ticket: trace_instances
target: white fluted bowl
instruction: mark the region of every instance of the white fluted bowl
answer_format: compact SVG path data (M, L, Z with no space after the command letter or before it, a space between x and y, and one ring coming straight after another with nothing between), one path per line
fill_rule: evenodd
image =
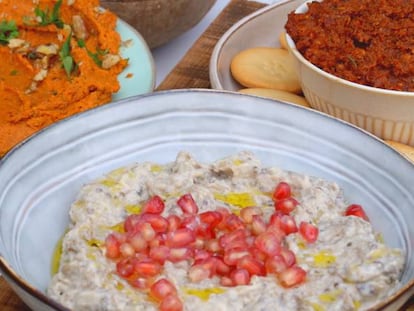
M352 123L364 129L385 140L391 140L414 146L414 92L409 92L389 90L367 86L352 82L346 80L335 76L320 69L309 61L298 51L292 38L287 34L286 36L289 50L295 59L297 71L303 92L311 107L339 118ZM295 11L297 13L304 13L308 10L307 3L314 0L309 0L299 6Z

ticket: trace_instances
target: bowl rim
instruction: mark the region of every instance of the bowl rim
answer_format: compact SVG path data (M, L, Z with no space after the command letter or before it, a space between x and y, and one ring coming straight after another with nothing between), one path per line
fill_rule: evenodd
M220 60L222 56L223 50L222 48L238 29L243 27L246 24L258 17L266 13L286 4L295 1L293 0L280 0L272 4L267 5L244 17L230 27L220 38L217 42L214 47L210 58L209 67L209 76L212 89L219 90L226 90L223 84L223 80L221 79L219 70L218 69Z
M163 96L170 94L191 93L195 95L199 93L212 93L225 95L228 94L242 97L252 97L259 101L275 102L288 105L297 109L307 110L313 113L340 123L344 126L350 127L359 131L374 140L383 145L392 152L399 155L399 152L389 146L381 139L363 129L343 120L336 118L324 113L301 106L288 104L284 102L240 93L232 91L224 90L191 88L189 89L175 89L149 93L133 96L101 106L92 109L69 117L56 122L32 135L16 145L0 159L0 165L14 154L13 153L40 135L44 135L44 132L48 132L50 128L56 128L74 119L81 118L89 115L96 111L110 109L121 103L127 103L133 101L145 99L146 97ZM0 252L0 277L3 277L2 274L6 277L5 279L14 292L14 285L16 285L25 293L29 294L48 306L58 311L72 311L55 300L51 298L43 291L35 287L28 281L21 277L14 268L9 265L5 257ZM405 295L410 291L414 293L414 278L404 284L393 294L375 304L370 310L382 310L397 300ZM401 160L411 163L408 158L402 157ZM411 294L407 299L403 299L403 305L411 298Z
M298 61L307 67L311 70L324 77L336 83L344 85L348 87L356 88L366 92L388 95L402 96L407 97L414 97L414 92L405 91L401 91L379 88L365 85L350 81L340 77L334 75L323 70L305 58L298 50L294 41L291 37L286 30L285 36L287 43L288 50L296 57ZM308 7L308 3L315 2L323 2L323 0L307 0L297 7L293 12L296 14L302 14L307 12Z

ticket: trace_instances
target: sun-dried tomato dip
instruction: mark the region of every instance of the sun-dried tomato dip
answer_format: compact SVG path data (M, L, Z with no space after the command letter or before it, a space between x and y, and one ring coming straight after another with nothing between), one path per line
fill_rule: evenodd
M308 3L308 11L303 14L289 13L286 25L287 32L292 38L297 48L307 60L323 70L334 75L350 81L369 86L391 90L406 91L414 91L414 19L414 2L403 0L325 0L321 2L315 1Z
M174 162L162 165L146 162L118 169L95 181L84 186L70 210L71 224L63 239L59 268L47 291L48 295L73 310L155 310L168 311L191 310L284 310L364 310L386 297L397 288L404 261L403 251L386 246L372 227L362 205L347 203L341 190L336 183L272 167L264 167L253 154L244 151L209 164L197 162L189 153L180 152Z

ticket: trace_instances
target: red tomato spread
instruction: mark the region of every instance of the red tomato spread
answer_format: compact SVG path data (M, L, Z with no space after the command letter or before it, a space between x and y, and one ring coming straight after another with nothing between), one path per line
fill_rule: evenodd
M285 27L287 32L292 38L297 48L305 58L321 69L336 76L356 83L379 88L402 91L414 91L414 18L414 1L402 0L325 0L321 2L312 2L308 4L308 11L303 14L290 13Z

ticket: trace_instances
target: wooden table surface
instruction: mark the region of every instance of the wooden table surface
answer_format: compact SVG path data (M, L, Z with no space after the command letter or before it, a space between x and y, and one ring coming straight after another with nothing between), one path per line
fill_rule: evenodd
M194 44L187 53L159 86L156 91L173 89L194 88L210 88L209 73L209 65L210 57L216 43L227 30L237 21L260 8L266 4L245 0L232 0L219 15ZM31 311L14 293L2 277L0 277L0 311ZM401 311L414 311L414 296L407 304Z

